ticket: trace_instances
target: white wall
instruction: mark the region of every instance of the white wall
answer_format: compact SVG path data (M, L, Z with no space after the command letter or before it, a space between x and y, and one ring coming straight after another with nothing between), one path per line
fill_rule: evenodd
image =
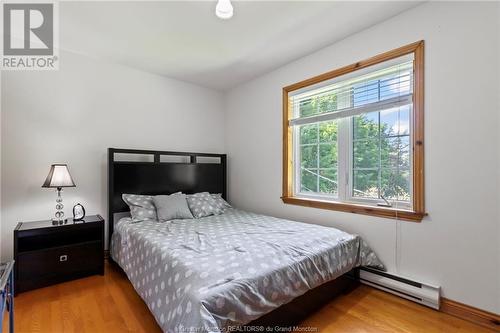
M71 215L71 208L77 202L82 202L88 214L100 214L107 217L107 169L107 147L213 152L224 152L223 116L223 96L218 92L198 86L95 60L63 51L60 57L60 70L40 72L2 72L1 171L2 183L1 238L3 259L11 257L13 230L18 221L53 217L56 193L52 190L40 188L53 162L64 162L69 164L69 169L78 187L63 190L66 217Z
M238 87L228 93L226 103L226 149L229 160L229 197L236 206L257 212L336 227L362 235L378 254L390 271L421 281L442 286L445 297L500 314L500 299L499 176L499 102L498 95L499 77L499 3L450 3L442 2L424 4ZM400 222L400 229L394 220L282 204L280 199L282 158L281 87L416 41L425 39L425 139L426 205L429 216L422 223Z

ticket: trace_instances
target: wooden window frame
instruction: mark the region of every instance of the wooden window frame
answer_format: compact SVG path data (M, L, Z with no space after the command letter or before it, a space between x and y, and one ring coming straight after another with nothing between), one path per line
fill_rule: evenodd
M309 207L362 214L380 217L398 219L407 221L420 222L426 216L424 203L424 40L417 42L380 54L370 58L293 84L283 88L283 178L282 199L284 203ZM397 209L393 207L383 207L353 203L306 198L294 196L293 188L294 184L293 147L292 141L293 135L293 127L289 125L289 120L293 117L289 94L294 91L380 63L413 53L414 57L414 84L413 99L412 132L413 179L412 205L411 209Z

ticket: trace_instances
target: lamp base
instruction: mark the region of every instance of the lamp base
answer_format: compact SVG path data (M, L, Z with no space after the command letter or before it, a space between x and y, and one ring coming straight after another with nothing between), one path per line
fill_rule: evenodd
M57 186L56 210L55 216L52 220L53 224L57 223L62 224L67 220L65 218L64 220L64 215L63 208L64 208L62 196L61 197L62 188Z
M52 221L52 225L63 225L67 223L68 221L68 219L65 219L61 220L53 218L51 221Z

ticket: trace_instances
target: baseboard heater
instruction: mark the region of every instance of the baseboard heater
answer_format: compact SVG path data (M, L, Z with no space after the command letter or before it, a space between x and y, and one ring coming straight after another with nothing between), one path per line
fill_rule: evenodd
M364 267L359 269L359 278L362 283L373 287L396 295L401 297L421 304L435 309L439 309L440 303L440 288L411 280L371 268Z

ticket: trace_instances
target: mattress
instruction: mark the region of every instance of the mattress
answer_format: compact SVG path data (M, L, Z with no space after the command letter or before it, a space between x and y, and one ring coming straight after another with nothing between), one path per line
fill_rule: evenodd
M133 223L130 218L123 218L116 224L111 243L111 256L125 272L136 290L145 302L164 332L217 332L230 330L250 322L320 285L334 279L358 266L370 266L383 269L383 265L374 253L360 237L332 228L271 217L234 209L227 209L224 214L197 219L175 220L166 222L146 221Z

